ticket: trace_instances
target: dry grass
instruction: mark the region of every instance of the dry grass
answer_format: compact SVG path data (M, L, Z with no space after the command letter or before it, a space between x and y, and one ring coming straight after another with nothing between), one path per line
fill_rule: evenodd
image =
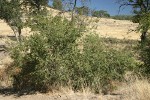
M93 93L92 92L89 88L82 88L82 90L80 91L76 91L76 92L70 87L72 86L68 87L61 87L57 90L52 90L52 92L49 92L48 95L52 97L57 97L59 98L55 100L103 100L102 97L102 95L98 94L100 95L96 95Z
M7 72L7 68L3 69L0 69L0 88L8 87L11 86L11 82L12 84L9 73Z
M136 80L136 81L129 84L125 86L122 86L120 90L120 92L122 95L122 96L121 100L150 100L150 83L146 80Z
M4 65L0 65L0 87L7 87L11 86L12 82L11 81L11 77L10 77L12 74L14 70L15 69L11 69L13 68L12 65L13 61L9 56L5 56L7 57L3 57L5 58L1 60L1 63Z
M123 20L119 20L103 18L90 17L84 16L80 16L81 19L85 19L84 20L87 24L88 30L89 28L88 32L84 32L87 33L95 33L102 37L108 37L120 39L125 39L138 40L140 39L140 35L139 33L135 31L138 25L139 24L132 23L131 21ZM11 29L4 21L0 20L0 31L1 35L13 35L13 33ZM53 16L60 15L65 18L69 19L71 18L71 14L68 12L61 13L60 11L59 11L51 8L47 8L49 12L49 14ZM28 36L28 35L32 33L30 33L31 29L29 28L24 28L22 31L22 35L24 36Z
M51 98L51 100L150 100L150 83L146 80L135 80L134 82L132 81L129 83L125 84L118 89L120 95L110 95L94 94L90 88L82 88L82 90L80 91L76 91L76 92L72 90L71 86L69 87L61 87L60 85L59 89L54 89L50 92L48 94L44 94L38 95L40 99L41 97L47 99L47 98ZM7 83L8 84L6 81L10 80L7 78L9 77L3 77L8 75L8 70L0 70L0 80L5 80L5 84ZM32 100L32 97L37 98L38 100L38 98L31 95L27 95L28 100ZM23 97L19 99L22 100ZM4 78L6 79L1 79ZM10 100L12 99L7 99Z
M7 57L3 57L5 58L1 60L3 61L1 61L3 65L7 66L11 65L11 64L13 61L10 56L5 56Z

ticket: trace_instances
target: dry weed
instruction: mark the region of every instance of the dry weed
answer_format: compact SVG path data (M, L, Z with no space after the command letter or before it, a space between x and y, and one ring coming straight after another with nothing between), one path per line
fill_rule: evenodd
M0 87L6 87L10 86L11 82L10 79L11 81L10 76L7 71L7 69L3 69L5 68L1 69L0 70Z
M120 90L120 91L122 94L122 99L120 100L150 100L150 83L146 80L137 80L127 85L122 87Z
M77 91L75 92L72 88L71 86L65 87L59 86L61 87L57 90L52 90L52 92L49 92L48 95L50 95L54 97L59 97L56 99L61 100L103 100L103 98L101 94L95 95L95 94L91 92L93 91L89 89L91 88L82 88L82 90L81 91Z
M17 72L15 70L17 69L13 69L12 64L12 59L10 57L6 57L2 60L2 64L4 65L0 65L0 87L8 87L12 85L12 80L11 75Z

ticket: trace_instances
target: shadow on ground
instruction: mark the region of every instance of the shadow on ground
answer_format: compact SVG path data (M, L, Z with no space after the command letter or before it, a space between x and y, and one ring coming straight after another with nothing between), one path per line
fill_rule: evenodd
M6 88L0 88L0 95L8 96L11 95L15 95L13 96L19 97L25 95L29 95L36 94L36 91L30 90L24 90L26 89L22 90L15 90L14 88L10 87Z

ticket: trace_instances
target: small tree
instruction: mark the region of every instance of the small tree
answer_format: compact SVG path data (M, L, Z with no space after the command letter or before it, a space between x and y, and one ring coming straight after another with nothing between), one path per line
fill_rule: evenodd
M24 21L22 20L25 16L26 18L30 12L38 12L41 8L41 6L44 6L48 4L48 0L0 0L0 19L3 19L11 28L13 30L16 37L17 41L20 41L21 39L21 31L24 26ZM31 8L28 10L26 10L26 8Z
M0 19L3 19L11 28L14 32L14 33L16 37L18 42L20 40L21 30L23 27L23 23L21 18L23 17L22 14L21 7L20 3L21 4L20 0L10 0L12 1L4 0L0 0Z
M68 0L71 6L72 5L73 5L72 8L71 12L72 11L71 16L71 20L73 23L74 19L74 12L76 11L77 1L79 2L79 1L83 3L87 1L91 1L89 0Z
M134 14L135 14L133 21L139 23L139 29L141 32L141 40L143 43L146 39L147 34L150 27L150 22L149 24L150 16L149 18L150 10L150 1L148 0L118 0L119 3L121 3L120 8L123 6L132 6Z

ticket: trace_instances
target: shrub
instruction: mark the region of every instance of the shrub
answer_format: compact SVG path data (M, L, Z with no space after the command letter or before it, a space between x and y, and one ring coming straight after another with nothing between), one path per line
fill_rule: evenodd
M129 51L119 50L114 49L116 48L109 47L106 45L104 43L98 36L91 35L86 38L85 38L83 54L84 61L83 61L85 64L85 68L88 68L87 74L84 76L87 77L87 83L90 83L91 87L98 91L98 90L102 89L103 92L107 92L113 90L112 82L115 81L123 81L123 77L126 71L133 70L134 67L136 67L136 64L133 58L132 59L132 55Z
M135 65L134 59L133 59L131 54L127 52L113 49L103 44L103 41L99 37L94 35L90 35L85 38L83 42L83 49L79 49L77 44L77 40L82 36L82 31L84 28L72 24L67 20L63 19L59 17L50 18L46 18L39 16L34 18L33 22L31 23L32 29L35 33L28 38L27 38L20 44L19 44L12 49L11 55L14 60L15 66L20 68L20 72L14 76L14 87L17 89L29 88L42 91L44 90L46 91L52 88L58 88L61 86L69 86L71 85L74 90L79 90L85 87L89 87L96 92L98 92L102 89L104 93L112 90L112 82L118 80L116 81L121 81L126 71L131 70Z
M56 82L59 82L58 85L62 83L68 83L69 76L67 76L68 70L67 72L67 66L65 69L65 63L67 63L67 60L63 60L68 56L71 56L72 51L75 50L75 43L77 38L81 36L81 30L72 25L73 26L71 26L69 21L65 20L63 20L59 17L51 18L44 18L41 16L37 16L39 17L34 18L34 22L32 24L32 30L36 31L36 33L35 33L28 38L23 41L22 43L17 46L14 47L11 53L12 58L14 59L14 63L15 63L17 67L21 68L21 72L17 75L14 76L14 87L18 89L27 88L27 87L39 90L43 90L48 89L48 87L53 85L56 84L57 86Z

